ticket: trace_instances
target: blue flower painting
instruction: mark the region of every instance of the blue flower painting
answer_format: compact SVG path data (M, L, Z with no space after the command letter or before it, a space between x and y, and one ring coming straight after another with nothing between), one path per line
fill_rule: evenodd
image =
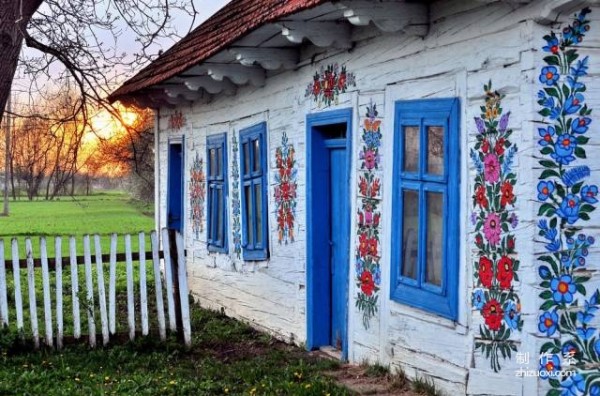
M598 290L591 292L591 297L586 299L590 292L588 282L590 278L587 266L590 247L595 243L594 238L582 233L583 222L588 221L598 202L598 186L589 182L592 170L586 165L580 163L586 159L585 147L589 140L588 134L592 123L591 110L585 102L586 79L589 67L589 57L580 58L578 45L582 42L589 27L588 15L590 10L586 7L577 15L572 23L563 29L561 34L551 33L544 37L545 66L541 68L539 79L543 89L538 93L539 114L546 118L538 130L542 172L535 192L540 205L538 212L538 234L544 241L545 252L538 257L540 264L538 270L541 302L537 328L541 336L554 338L541 346L540 353L544 358L540 363L540 378L547 380L550 387L546 396L559 396L600 395L600 336L598 330L593 324L598 322L595 318L600 307ZM559 356L567 356L575 361L568 366L572 375L558 376L562 361Z

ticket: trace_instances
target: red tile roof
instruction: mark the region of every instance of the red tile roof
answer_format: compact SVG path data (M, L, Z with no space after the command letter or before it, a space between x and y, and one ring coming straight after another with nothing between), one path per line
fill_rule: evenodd
M261 26L297 12L314 7L329 0L233 0L154 61L125 83L108 97L111 102L129 96L133 96L139 91L169 79L198 64L212 56L247 34Z

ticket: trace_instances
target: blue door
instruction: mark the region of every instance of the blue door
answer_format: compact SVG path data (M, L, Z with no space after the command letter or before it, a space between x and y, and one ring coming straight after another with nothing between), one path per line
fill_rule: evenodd
M331 346L340 350L342 359L346 360L348 356L348 347L347 332L349 297L350 247L350 179L352 136L352 109L345 109L307 115L307 155L306 212L307 250L306 278L307 304L307 348L311 350L324 346Z
M180 143L169 144L168 161L168 172L167 207L167 228L177 230L182 233L183 225L183 145Z
M348 280L346 269L348 265L348 243L349 239L346 208L349 197L348 188L348 179L346 169L346 139L333 139L324 142L329 151L330 173L330 196L329 209L330 239L331 303L331 323L330 344L340 351L345 343L346 329L346 309L348 302L348 297L346 293Z

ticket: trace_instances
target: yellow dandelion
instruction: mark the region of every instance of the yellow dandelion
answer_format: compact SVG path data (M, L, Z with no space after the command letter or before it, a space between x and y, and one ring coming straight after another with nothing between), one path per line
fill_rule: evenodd
M307 389L311 387L311 384L306 384L305 387Z
M104 380L105 378L105 381L109 381L110 379L110 377L109 376L105 376Z
M177 382L174 380L172 380L168 383L171 385L175 385Z
M229 393L229 389L228 388L224 388L224 393L227 393L225 394Z

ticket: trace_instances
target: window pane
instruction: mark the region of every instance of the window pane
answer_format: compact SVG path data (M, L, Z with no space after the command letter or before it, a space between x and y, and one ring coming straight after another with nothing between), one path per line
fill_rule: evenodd
M420 130L419 126L404 126L404 159L403 170L409 172L419 172L419 161L420 139Z
M249 143L247 142L243 144L243 155L244 159L243 170L243 174L245 175L249 174L250 166L250 156Z
M216 239L216 208L217 204L216 199L216 192L213 184L209 188L210 199L209 203L210 203L209 211L210 221L210 227L208 231L209 235L209 240L214 242Z
M218 220L217 225L217 233L216 238L220 243L221 246L224 246L223 241L224 243L223 227L224 229L224 219L223 214L224 210L223 193L222 187L217 190L217 216Z
M417 279L418 248L419 240L418 220L419 212L419 195L418 191L408 190L403 190L403 228L402 232L403 238L402 245L403 249L402 268L402 276L414 279Z
M443 243L443 220L444 216L443 209L443 196L441 193L427 192L427 252L426 275L426 282L440 286L442 277Z
M210 167L209 176L213 176L216 175L217 160L216 157L217 156L216 151L215 149L210 149L209 152Z
M427 173L431 174L440 175L444 175L444 128L439 126L428 126L427 129L428 138L427 169Z
M223 163L223 150L220 148L218 148L217 151L217 166L215 169L215 176L220 176L222 175Z
M256 244L262 244L263 240L263 233L262 226L263 228L262 209L262 191L261 186L261 184L254 185L255 193L255 206L256 228Z
M250 248L254 247L254 227L252 217L252 193L251 186L249 185L244 187L245 204L246 208L245 213L245 225L247 233L247 243Z
M261 167L260 163L261 158L260 151L260 141L259 139L255 139L254 141L253 139L253 149L254 153L253 154L254 162L253 171L256 172L260 171Z

